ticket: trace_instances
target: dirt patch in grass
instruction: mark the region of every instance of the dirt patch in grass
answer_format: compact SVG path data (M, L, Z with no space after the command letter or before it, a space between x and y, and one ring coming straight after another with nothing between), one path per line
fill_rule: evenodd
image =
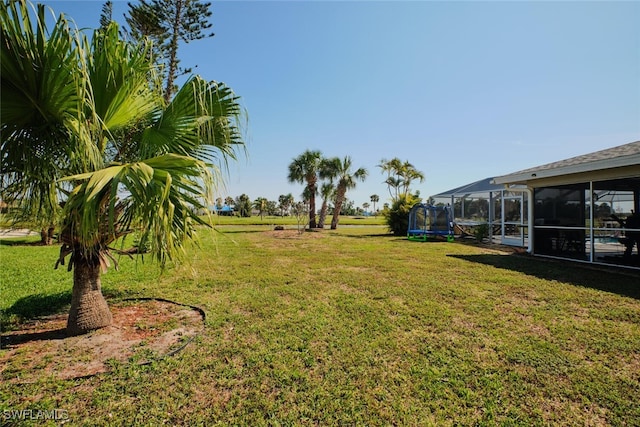
M267 236L279 239L314 239L326 237L325 236L320 229L316 230L312 229L299 232L295 229L286 229L284 230L275 230L264 232Z
M143 363L172 354L184 346L193 337L203 329L203 313L193 308L163 300L135 300L115 303L110 305L113 318L113 325L82 336L66 337L65 330L67 314L52 315L25 323L17 330L1 335L0 366L0 378L4 381L19 383L35 382L41 378L52 377L60 379L68 379L88 376L108 371L114 363Z

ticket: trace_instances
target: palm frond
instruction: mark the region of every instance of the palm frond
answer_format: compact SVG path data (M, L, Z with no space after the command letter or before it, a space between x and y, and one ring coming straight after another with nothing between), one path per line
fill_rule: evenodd
M37 221L52 220L58 208L56 188L51 185L70 166L70 155L74 150L74 138L68 125L72 119L81 116L83 107L83 83L74 71L77 66L77 41L66 20L61 15L49 33L45 25L45 7L38 4L33 23L26 1L14 2L3 2L0 6L0 21L2 30L2 42L0 48L0 69L1 91L0 104L2 151L0 165L6 185L3 189L3 197L21 204L23 216L30 216Z
M87 58L88 70L88 76L91 86L95 112L107 130L113 131L139 121L160 109L161 98L149 81L153 80L154 70L154 63L149 60L150 52L149 45L136 46L120 39L118 26L115 22L111 22L106 29L95 31L92 40L92 45Z
M177 256L186 240L196 238L195 226L205 224L196 213L208 203L201 196L207 193L211 183L206 165L197 159L171 154L129 164L111 166L95 172L68 177L64 179L83 182L73 190L65 207L66 218L65 233L77 237L70 243L83 252L96 254L104 250L117 238L135 229L141 236L141 242L162 264Z
M147 129L143 136L146 157L168 153L172 153L195 157L210 164L216 161L225 161L237 158L237 151L244 148L241 122L242 110L237 97L224 84L206 81L196 75L183 85L154 126Z

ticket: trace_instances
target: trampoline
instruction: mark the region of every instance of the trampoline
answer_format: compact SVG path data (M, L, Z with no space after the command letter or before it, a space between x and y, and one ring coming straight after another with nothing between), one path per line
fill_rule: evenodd
M421 203L413 206L409 214L409 222L407 234L408 239L414 241L425 241L435 238L444 238L448 241L454 241L453 222L453 216L450 206L435 206Z

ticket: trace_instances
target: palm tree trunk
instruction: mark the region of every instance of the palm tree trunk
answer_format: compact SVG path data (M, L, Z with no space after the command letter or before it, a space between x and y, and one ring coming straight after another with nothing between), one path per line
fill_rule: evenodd
M41 238L41 244L48 246L53 244L54 237L55 227L51 226L47 229L43 227L42 226L40 234Z
M112 316L108 306L102 294L101 289L100 264L97 259L88 259L73 253L74 259L74 281L71 305L66 330L68 335L73 336L82 334L111 325L112 321Z
M311 185L313 186L309 186L309 222L309 227L310 229L315 228L317 227L316 218L316 212L315 195L316 189L315 185Z
M50 226L47 231L47 245L52 245L54 240L55 227L54 226Z
M333 230L337 229L337 226L339 221L339 217L340 211L344 201L346 192L346 188L341 187L339 186L337 190L336 201L333 215L331 225L331 229Z
M328 204L326 199L324 199L321 208L319 217L319 221L317 226L318 228L323 229L325 224L326 216L327 216Z

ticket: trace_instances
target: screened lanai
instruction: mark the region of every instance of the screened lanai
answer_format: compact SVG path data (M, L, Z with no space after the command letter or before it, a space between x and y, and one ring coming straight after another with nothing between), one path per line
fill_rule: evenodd
M549 257L640 269L640 140L631 143L493 178L488 178L432 196L434 204L451 204L457 232L472 234L474 229L484 224L489 225L491 242L526 247L529 253Z
M529 208L530 204L529 199L530 192L523 186L514 186L510 188L492 182L494 178L490 177L431 196L434 203L452 206L455 228L458 235L474 235L478 227L488 227L488 237L492 242L523 247L528 247L528 219L530 215Z
M532 254L595 263L640 268L640 223L637 215L640 211L640 140L631 143L494 178L492 182L507 188L527 188L532 196L530 237Z

